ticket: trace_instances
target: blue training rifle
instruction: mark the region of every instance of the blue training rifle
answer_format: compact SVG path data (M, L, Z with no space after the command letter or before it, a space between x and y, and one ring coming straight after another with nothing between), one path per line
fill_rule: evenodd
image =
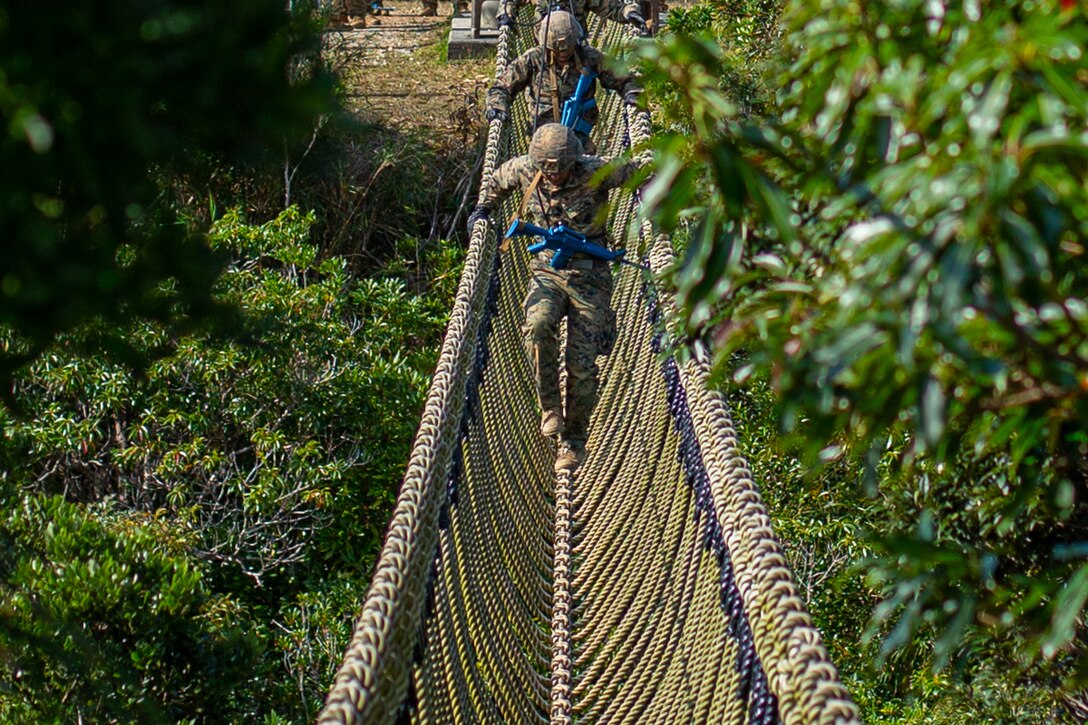
M588 135L592 129L592 125L581 117L588 110L596 106L596 101L594 97L588 97L591 85L597 74L588 68L582 68L581 73L572 96L564 102L560 123L578 133Z
M528 251L534 254L549 248L554 251L549 265L556 270L564 269L573 255L580 254L608 261L619 261L636 266L640 266L624 259L625 250L621 249L613 251L589 241L586 236L561 224L547 229L516 218L506 231L505 238L511 238L517 236L540 236L540 241L528 245Z

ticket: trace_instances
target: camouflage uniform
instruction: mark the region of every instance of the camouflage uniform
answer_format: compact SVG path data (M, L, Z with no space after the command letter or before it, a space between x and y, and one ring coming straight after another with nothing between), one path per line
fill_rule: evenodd
M612 276L610 263L602 260L576 257L564 269L556 270L547 265L553 252L544 250L531 260L532 277L525 301L524 342L536 375L537 390L542 410L560 410L558 327L562 317L567 316L565 439L575 447L584 445L590 415L596 396L598 370L596 356L610 353L615 334L615 316L610 304ZM583 155L574 163L569 178L557 187L551 187L543 178L530 198L528 213L534 224L547 227L564 224L603 246L608 246L602 209L607 202L608 192L629 178L635 167L627 164L615 169L597 185L591 187L588 180L607 162L600 157ZM507 161L494 172L479 200L480 206L491 209L515 191L524 193L536 175L537 169L528 154Z
M588 13L593 12L605 19L611 20L624 24L628 22L628 17L632 12L641 13L640 4L635 0L563 0L559 1L537 0L536 5L537 23L542 19L554 8L570 11L577 19L583 29L588 28ZM514 19L524 0L500 0L500 15L505 14Z
M591 84L589 98L595 97L597 83L624 96L641 93L641 89L634 79L627 75L616 74L607 68L607 61L601 52L590 46L582 45L576 51L567 65L554 67L556 88L553 94L552 79L545 49L539 46L527 51L511 62L487 94L486 108L508 115L512 98L527 88L531 98L531 115L536 118L536 126L559 121L562 114L562 103L572 97L583 67L597 73L597 79ZM599 111L594 104L581 117L592 126L599 118ZM553 97L558 99L560 106L558 110L553 108ZM586 138L579 134L584 143Z

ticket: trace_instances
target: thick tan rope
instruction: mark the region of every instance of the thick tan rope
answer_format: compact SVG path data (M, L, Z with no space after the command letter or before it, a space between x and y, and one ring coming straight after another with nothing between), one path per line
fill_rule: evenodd
M425 593L426 579L434 556L439 503L453 451L469 365L476 341L475 330L480 321L478 311L487 286L487 275L495 247L483 243L486 227L477 223L436 370L404 480L376 570L355 629L355 634L318 722L371 723L390 721L408 688L409 668L404 653L413 649ZM482 173L491 174L498 160L502 125L495 123L490 126ZM507 32L501 32L497 74L505 65Z
M555 509L553 595L551 631L552 650L551 655L551 700L550 719L551 725L568 725L571 721L571 681L572 671L571 648L571 589L570 585L571 569L571 473L563 470L557 477L555 489Z
M723 397L707 388L705 367L697 358L680 365L653 352L660 330L649 309L672 315L670 306L636 268L616 267L613 300L621 333L610 356L601 359L601 384L589 431L586 460L574 475L554 475L555 446L540 435L533 376L522 341L523 300L529 277L528 253L519 245L497 260L494 232L520 212L512 199L487 222L477 223L430 394L385 544L351 643L319 722L392 723L630 723L857 722L857 715L800 600L743 455ZM637 219L637 200L628 192L613 193L610 234L633 260L646 253L655 272L673 263L671 244ZM648 115L629 112L614 93L606 95L594 134L603 155L610 157L650 138ZM525 151L525 138L511 130L529 127L530 108L517 98L508 123L490 123L484 177L504 158ZM531 42L532 8L525 7L516 33L501 29L495 72ZM626 29L594 19L589 30L602 46L623 47Z

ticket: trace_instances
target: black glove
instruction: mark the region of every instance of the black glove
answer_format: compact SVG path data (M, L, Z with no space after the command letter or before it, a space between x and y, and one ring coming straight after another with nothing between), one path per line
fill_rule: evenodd
M471 237L474 228L477 221L486 220L489 218L490 211L488 207L481 205L477 205L468 217L467 224L468 235Z
M640 91L630 90L624 95L623 101L625 105L635 108L637 108L639 104Z
M497 18L498 25L501 27L513 27L515 23L513 17L505 13L500 13Z
M487 108L485 112L485 119L489 122L496 120L506 121L508 117L507 111L499 108Z
M632 11L626 15L626 19L628 23L636 26L641 30L646 30L646 22L642 15L637 11Z

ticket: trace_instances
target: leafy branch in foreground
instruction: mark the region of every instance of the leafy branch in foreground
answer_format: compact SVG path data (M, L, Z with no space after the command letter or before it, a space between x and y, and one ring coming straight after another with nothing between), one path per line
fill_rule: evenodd
M1088 278L1084 242L1088 235L1088 59L1088 27L1076 10L1052 2L932 3L861 4L836 0L818 5L791 2L784 15L791 54L777 80L778 93L773 110L758 122L740 117L724 83L731 69L714 43L678 36L640 50L649 76L682 87L692 133L663 134L658 143L658 180L644 196L664 229L683 230L690 240L686 258L673 275L687 315L680 335L711 341L719 377L770 382L776 393L784 432L796 434L812 461L842 459L857 465L862 483L882 504L874 523L890 535L873 539L881 553L868 564L872 584L887 594L874 613L874 635L884 638L878 661L919 637L931 638L934 664L976 662L975 654L1002 640L1014 643L1003 656L1009 679L1043 662L1071 694L1081 686L1083 613L1088 594L1088 429ZM728 366L738 350L746 357L735 371ZM1052 701L1049 718L1066 706Z
M290 73L299 58L317 52L318 35L304 15L290 16L278 0L105 1L71 3L43 23L40 9L24 3L9 4L0 10L0 113L6 131L0 138L0 194L0 234L17 253L0 258L0 323L15 331L24 344L0 350L0 381L7 382L14 371L60 333L91 319L123 320L138 317L179 321L175 309L180 302L193 320L212 316L210 291L223 260L210 253L201 236L178 224L163 200L154 175L166 169L181 172L202 152L233 161L252 157L264 148L303 134L315 115L333 111L331 79L323 72Z

